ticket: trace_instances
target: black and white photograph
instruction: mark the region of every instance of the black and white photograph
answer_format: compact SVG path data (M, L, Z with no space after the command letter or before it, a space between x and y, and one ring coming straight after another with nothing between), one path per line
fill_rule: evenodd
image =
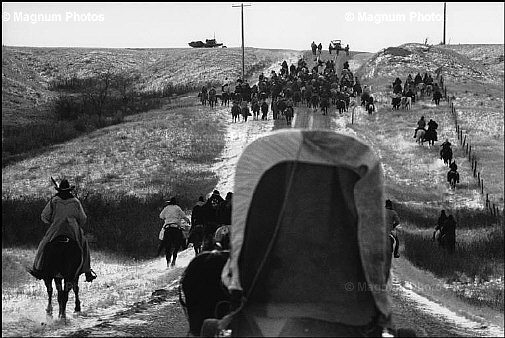
M2 337L440 337L504 337L505 236L504 231L505 117L504 2L2 2Z

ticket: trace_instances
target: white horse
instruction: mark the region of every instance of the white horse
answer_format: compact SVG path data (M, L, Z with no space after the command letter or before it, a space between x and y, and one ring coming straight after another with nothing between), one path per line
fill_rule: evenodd
M421 129L417 130L416 138L416 142L419 144L423 145L426 131L424 129Z

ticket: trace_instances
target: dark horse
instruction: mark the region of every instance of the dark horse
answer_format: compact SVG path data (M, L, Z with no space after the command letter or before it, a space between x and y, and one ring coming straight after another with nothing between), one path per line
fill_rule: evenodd
M186 246L186 241L183 234L181 229L174 227L167 226L165 230L163 238L161 245L165 248L165 253L167 264L167 266L174 267L178 253L182 249Z
M43 279L47 289L48 297L48 305L46 309L46 313L52 316L52 296L53 292L52 281L54 280L58 294L59 314L59 318L66 319L66 305L68 301L69 291L72 289L75 295L75 312L81 312L78 282L79 275L76 271L80 268L82 258L80 249L77 242L65 236L58 236L52 242L48 243L45 249L45 254L43 267L44 275Z
M456 171L451 169L447 174L447 180L449 183L452 189L455 189L456 183L459 183L459 173Z
M427 140L429 145L434 145L435 141L439 140L438 139L436 130L431 128L429 126L424 136L423 141L423 142Z
M241 110L239 106L235 104L232 107L231 111L232 117L232 122L238 122L240 114L241 114Z
M290 125L294 115L294 111L292 107L288 106L284 111L285 117L286 117L287 125Z
M192 230L191 228L190 233L188 236L188 244L193 242L193 247L195 252L195 256L199 254L201 251L203 240L203 225L199 224L200 225L193 225Z
M221 272L225 264L229 257L229 251L222 251L214 250L212 251L204 251L197 256L189 263L180 280L179 289L179 299L182 306L186 313L189 322L190 332L195 336L200 336L204 320L208 318L221 318L230 311L230 296L227 290L221 282Z
M444 164L449 165L451 162L453 157L453 153L451 148L449 147L445 147L441 149L440 154L440 158L443 159L444 163Z

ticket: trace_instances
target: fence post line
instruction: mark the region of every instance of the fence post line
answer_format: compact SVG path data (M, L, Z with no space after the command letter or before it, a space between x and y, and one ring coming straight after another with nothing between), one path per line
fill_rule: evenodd
M473 171L473 176L476 177L477 162L477 160L475 160L475 163Z
M481 194L485 193L483 192L484 188L484 182L483 184L484 180L482 178L481 181Z
M469 146L469 150L468 155L470 161L471 159L471 151L472 149L470 144Z

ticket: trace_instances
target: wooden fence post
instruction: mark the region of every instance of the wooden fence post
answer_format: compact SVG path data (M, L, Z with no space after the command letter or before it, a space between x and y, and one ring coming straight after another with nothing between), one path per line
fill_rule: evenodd
M471 145L469 145L468 158L470 161L471 159Z
M475 164L473 170L473 176L476 177L477 164L477 160L475 160Z
M483 184L484 180L482 178L481 180L481 194L483 194L484 186L484 182Z

